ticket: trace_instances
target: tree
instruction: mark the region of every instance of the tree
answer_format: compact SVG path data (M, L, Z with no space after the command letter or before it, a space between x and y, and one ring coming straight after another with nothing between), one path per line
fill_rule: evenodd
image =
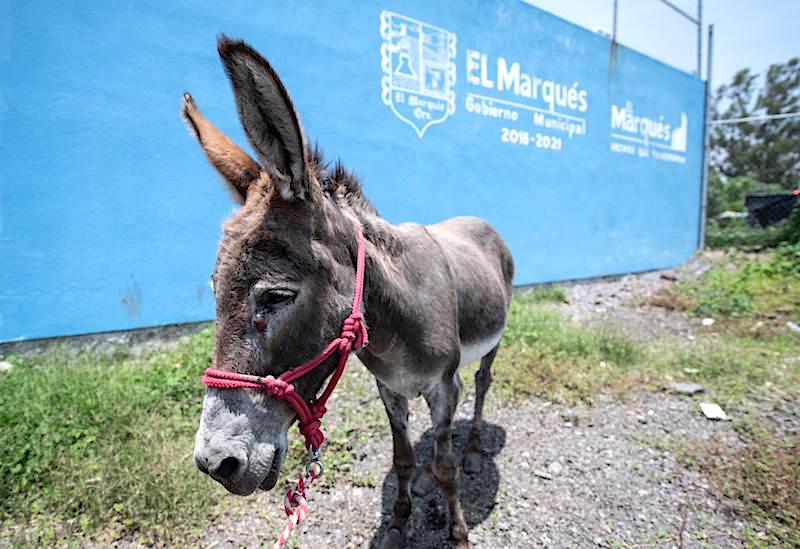
M749 176L763 182L776 183L787 190L800 186L800 117L714 125L711 128L711 152L710 161L713 169L727 177ZM712 113L714 119L727 119L800 112L800 58L792 58L788 62L770 65L763 79L746 68L737 72L730 84L720 86L715 94Z

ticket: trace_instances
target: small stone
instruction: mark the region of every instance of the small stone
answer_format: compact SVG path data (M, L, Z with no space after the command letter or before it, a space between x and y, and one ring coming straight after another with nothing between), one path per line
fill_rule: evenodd
M716 321L712 318L707 317L702 319L702 325L706 327L708 327L712 326L715 322Z
M563 470L563 465L557 461L554 461L548 465L548 472L554 476L556 476L560 474Z
M534 475L540 478L547 480L552 480L552 476L545 471L539 470L534 470Z
M504 531L508 530L510 526L508 522L502 521L501 521L497 523L497 529L503 531Z
M751 332L758 332L764 326L764 322L760 320L754 324L750 329Z
M671 391L679 394L688 395L692 395L704 392L704 388L700 385L696 383L686 382L672 382L668 387Z
M787 321L786 324L787 328L796 333L800 333L800 326L796 323L791 321Z
M646 417L642 415L637 415L636 418L639 423L643 424L647 424L648 421Z
M12 370L13 366L10 362L4 361L0 361L0 371L3 371L7 372L11 370Z
M710 403L704 402L700 404L701 411L707 419L718 420L727 420L728 418L727 414L722 410L720 406L715 403Z

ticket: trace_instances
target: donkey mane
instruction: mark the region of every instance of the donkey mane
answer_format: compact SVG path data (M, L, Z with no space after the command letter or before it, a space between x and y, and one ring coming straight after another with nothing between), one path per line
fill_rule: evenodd
M346 168L338 157L334 162L326 160L324 153L319 145L315 144L308 152L310 167L320 184L322 192L338 206L348 206L354 210L379 215L377 211L363 193L362 185L358 177Z
M325 159L324 153L319 145L315 145L307 149L310 168L319 182L322 193L340 210L348 210L357 217L365 237L373 245L389 256L396 256L404 250L403 242L396 238L389 228L389 223L381 217L378 211L364 194L361 182L356 175L345 167L339 158L332 162Z

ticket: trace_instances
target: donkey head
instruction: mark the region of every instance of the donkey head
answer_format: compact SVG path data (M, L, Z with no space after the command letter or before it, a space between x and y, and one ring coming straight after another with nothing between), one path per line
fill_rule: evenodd
M306 149L299 120L284 86L268 62L245 43L221 37L217 48L233 89L241 122L258 162L208 122L200 112L189 94L184 95L183 114L212 164L220 173L241 206L224 225L212 282L216 305L216 338L212 364L215 369L262 376L276 376L315 357L337 336L343 319L347 316L352 297L355 257L352 226L324 196L319 181L323 172ZM287 451L287 431L296 413L283 401L251 389L207 389L194 454L196 465L234 493L246 496L259 487L269 490L274 486ZM295 390L310 402L336 364L334 359L295 382Z

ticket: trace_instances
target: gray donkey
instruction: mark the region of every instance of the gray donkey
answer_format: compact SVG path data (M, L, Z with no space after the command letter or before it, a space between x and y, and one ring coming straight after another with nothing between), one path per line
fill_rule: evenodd
M345 168L326 166L318 150L309 149L288 93L269 63L246 43L221 37L217 49L233 89L240 119L258 162L205 119L188 93L184 95L183 114L212 165L218 170L241 206L224 225L212 282L216 305L216 337L212 366L222 371L273 377L317 356L338 333L352 301L359 230L365 239L366 261L363 312L371 343L356 354L374 376L391 425L398 490L393 516L381 546L401 547L411 507L410 480L416 464L408 427L408 399L423 395L430 409L435 435L433 463L420 476L420 491L439 485L449 509L451 535L457 547L468 547L468 534L459 499L459 471L451 448L451 427L461 388L459 368L478 359L474 418L463 463L466 473L480 472L482 408L491 379L490 369L503 331L512 294L513 259L497 233L481 218L461 217L426 226L413 223L392 224L382 219L363 195L358 181ZM252 389L207 388L194 453L195 464L234 494L245 495L274 487L287 452L287 432L297 415L287 403ZM294 389L309 404L336 366L335 356L294 383Z

